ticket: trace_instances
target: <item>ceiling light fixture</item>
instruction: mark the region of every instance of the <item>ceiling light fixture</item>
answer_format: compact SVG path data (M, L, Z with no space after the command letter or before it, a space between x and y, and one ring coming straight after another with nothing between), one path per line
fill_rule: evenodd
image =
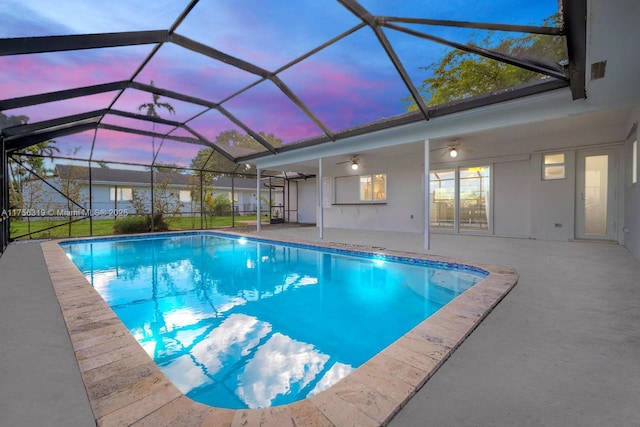
M359 168L359 156L357 155L352 155L350 160L351 164L350 166L353 171L357 171Z
M450 151L449 152L450 157L452 158L456 158L458 155L458 151L456 147L452 147Z
M358 170L359 168L359 156L357 155L351 155L349 160L341 162L337 162L336 165L345 164L349 164L350 168L354 171Z

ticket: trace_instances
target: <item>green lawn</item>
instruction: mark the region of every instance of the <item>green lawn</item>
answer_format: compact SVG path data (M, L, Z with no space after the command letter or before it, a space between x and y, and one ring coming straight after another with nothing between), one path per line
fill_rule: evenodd
M41 220L29 222L25 220L10 220L10 238L22 240L27 239L60 238L70 237L105 236L114 234L113 226L116 220L110 219L93 220L93 233L90 232L90 222L87 218L73 223L69 226L66 221L56 220L58 221ZM165 219L169 225L170 230L201 230L201 217L174 217ZM202 228L232 227L232 216L211 216L203 219ZM255 223L256 215L235 216L235 226L241 226ZM23 236L29 233L34 233L29 236ZM45 230L54 226L58 227Z

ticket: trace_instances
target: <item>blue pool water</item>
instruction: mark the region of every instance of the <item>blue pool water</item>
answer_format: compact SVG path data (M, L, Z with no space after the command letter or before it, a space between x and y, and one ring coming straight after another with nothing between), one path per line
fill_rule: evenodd
M449 301L485 276L484 272L418 262L409 263L380 257L354 256L343 251L321 251L294 245L276 245L268 242L224 237L209 232L138 238L103 239L62 243L64 250L172 382L192 399L209 405L234 409L267 407L294 402L326 389L404 334Z

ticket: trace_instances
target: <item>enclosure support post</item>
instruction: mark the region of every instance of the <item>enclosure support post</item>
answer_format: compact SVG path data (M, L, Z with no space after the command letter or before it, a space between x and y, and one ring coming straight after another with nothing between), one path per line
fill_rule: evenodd
M204 208L204 189L203 187L204 183L204 179L202 169L198 172L200 172L200 227L201 231L204 227L204 223L203 221L204 219L206 214Z
M151 228L151 232L155 231L154 218L155 213L154 210L154 170L153 166L151 166L150 173L150 181L151 185L150 192L151 197L150 198L151 207L150 208L151 216L150 220Z
M9 235L9 185L8 162L8 158L6 150L6 146L4 138L0 134L0 148L1 152L0 165L1 188L0 189L0 254L4 253L5 250L8 245Z
M235 201L235 172L233 172L231 176L231 201L232 213L231 211L232 219L232 228L235 227L235 206L236 208Z
M118 202L118 185L115 185L114 188L114 193L115 191L114 198L114 222L117 221Z
M289 223L290 223L290 180L286 178L286 174L285 173L285 178L287 186L286 185L287 199L287 211L286 209L287 215L286 222Z
M261 176L261 169L257 167L257 182L256 203L257 203L256 208L256 214L257 220L256 227L256 231L259 232L261 231L261 201L260 196L261 198L260 192L261 188L260 184Z
M269 177L269 219L271 222L272 216L272 212L273 208L272 208L274 201L273 203L273 199L272 188L273 188L272 183L272 177Z
M320 240L324 238L324 221L323 194L324 190L323 185L323 159L319 157L318 162L319 168L317 188L318 188L317 200L318 202L318 216L319 236Z
M424 148L424 206L425 210L424 217L424 248L428 250L430 249L430 143L429 139L425 139Z
M93 205L93 193L92 188L93 190L92 173L92 169L91 165L92 165L91 161L88 162L89 170L89 212L90 236L93 236L93 212L94 214ZM117 198L117 193L116 195L116 200Z

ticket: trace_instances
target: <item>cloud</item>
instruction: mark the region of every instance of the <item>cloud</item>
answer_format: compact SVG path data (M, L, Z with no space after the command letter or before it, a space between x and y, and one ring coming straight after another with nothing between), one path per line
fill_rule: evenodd
M127 1L109 2L101 2L70 0L31 0L27 1L9 0L3 0L3 6L0 6L0 23L5 23L1 16L7 14L6 22L10 24L9 29L4 30L10 33L4 37L80 34L149 30L168 29L188 4L188 0L156 0L152 2Z
M68 26L60 22L53 21L42 16L39 11L31 7L26 6L23 1L17 1L5 0L0 5L0 37L5 38L9 38L35 36L43 36L63 34L70 32Z
M223 52L258 65L270 71L274 71L299 56L307 52L359 23L358 19L336 2L318 2L314 0L301 0L294 2L290 2L284 7L274 7L274 3L261 1L237 2L200 2L178 28L176 32L209 45Z
M259 80L259 76L249 73L220 61L198 54L174 44L164 44L135 80L147 84L153 80L156 86L213 102L219 102L243 88Z
M4 82L2 86L2 98L9 98L25 96L129 79L149 51L149 47L140 46L136 47L125 47L25 55L8 56L0 58L0 81Z
M100 109L107 108L115 96L115 92L107 92L100 94L70 99L15 109L7 110L4 114L11 115L26 115L29 119L29 123L37 122L81 113Z
M401 113L400 99L404 94L406 89L397 74L385 75L375 75L370 71L342 65L338 65L327 62L318 62L314 61L301 64L295 69L283 76L283 81L288 82L313 111L334 130L340 130Z

